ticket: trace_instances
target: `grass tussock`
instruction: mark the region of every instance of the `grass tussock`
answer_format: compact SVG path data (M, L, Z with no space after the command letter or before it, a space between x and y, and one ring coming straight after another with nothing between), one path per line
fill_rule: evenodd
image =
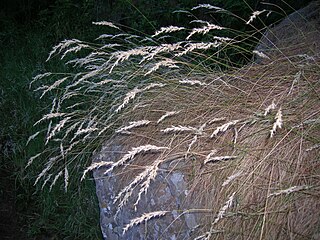
M190 190L184 204L192 209L206 209L212 213L198 217L204 221L200 231L206 233L200 239L249 239L260 239L273 238L284 239L288 236L298 239L310 238L316 236L319 216L319 148L319 84L317 76L319 70L318 61L304 68L304 77L288 96L288 92L294 79L298 63L288 62L282 59L281 66L286 66L287 71L278 70L279 63L272 62L264 65L251 65L234 72L229 73L225 80L227 84L207 87L192 87L179 92L174 88L166 88L144 98L147 105L143 111L130 110L121 117L127 119L148 119L151 123L147 126L135 130L123 140L125 145L152 143L169 147L160 157L162 163L169 162L177 155L181 156L182 168L171 170L183 171L189 178ZM129 182L137 176L141 179L137 174L145 167L145 163L154 161L155 155L137 160L125 169L124 183ZM157 124L166 111L174 111L178 105L179 113ZM241 79L251 79L245 82ZM263 76L256 74L263 72ZM122 174L120 169L117 174Z
M172 26L160 30L150 37L133 36L122 32L112 35L101 35L102 43L90 44L75 40L67 40L56 46L48 58L59 54L64 58L69 54L84 49L84 56L68 60L66 64L76 67L79 73L46 73L35 78L34 84L38 84L43 97L50 92L54 93L51 111L36 123L45 123L45 143L49 148L42 154L50 157L36 180L51 187L63 177L66 190L75 165L80 164L77 159L86 152L99 147L107 138L120 138L127 151L117 162L83 163L84 176L90 170L106 166L106 174L112 172L121 178L123 188L116 193L115 203L119 205L119 210L133 198L137 209L142 195L150 188L162 164L175 160L180 164L171 164L171 171L182 171L188 178L189 190L183 205L191 210L207 210L196 216L201 223L194 232L196 239L288 239L312 239L319 233L320 206L319 199L320 182L319 161L320 100L318 43L304 41L315 38L317 31L307 31L289 40L299 44L299 50L295 45L285 44L286 38L265 55L261 52L253 52L263 58L260 64L252 63L240 68L230 68L224 72L218 64L220 55L229 49L236 50L248 35L233 35L236 31L198 20L192 23L202 25L191 28ZM126 232L131 227L175 209L149 213L131 221L122 231ZM185 34L184 40L172 43L162 43L162 34L176 34L177 32ZM226 10L205 4L194 8L207 8L214 12L226 14ZM249 25L265 12L253 12L251 19L242 19ZM196 35L210 35L210 41L197 41ZM120 30L113 24L108 22L96 23ZM36 155L28 162L37 161L40 155ZM221 31L230 32L227 38ZM133 191L137 186L139 190L136 195ZM37 135L30 136L30 142Z

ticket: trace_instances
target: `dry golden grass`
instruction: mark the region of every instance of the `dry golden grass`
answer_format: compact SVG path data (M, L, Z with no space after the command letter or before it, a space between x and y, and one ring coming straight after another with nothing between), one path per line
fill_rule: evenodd
M205 233L211 229L210 239L312 239L319 230L320 208L319 194L320 186L319 147L319 120L320 108L319 63L317 59L302 66L298 56L290 60L273 58L272 62L259 65L253 64L225 74L222 82L211 83L206 86L198 86L170 85L147 94L139 100L145 106L128 111L121 116L123 123L144 118L152 123L133 131L121 140L125 146L155 144L171 148L162 155L162 162L171 161L176 156L180 156L180 169L171 169L182 171L189 177L190 191L183 206L192 209L208 209L211 214L196 214L203 224L200 232ZM124 182L128 181L146 166L156 160L155 156L150 157L146 155L136 160L131 167L126 168ZM228 199L234 193L233 203L216 222L217 215ZM270 133L276 121L281 107L283 126L277 128L272 138ZM207 156L212 150L216 150L214 156L221 156L222 160L204 164ZM168 111L178 111L178 114L171 116L157 124L157 120ZM222 131L218 131L210 138L216 129L233 120L238 120ZM265 115L265 109L274 102L275 108ZM203 132L199 134L191 130L199 128L206 123ZM178 130L165 133L161 130L175 126ZM302 72L300 79L293 84L297 72ZM205 82L209 82L217 76L207 76ZM188 148L195 135L199 136L190 148ZM225 120L209 123L216 118L225 118ZM223 159L223 156L235 156L237 158ZM179 131L179 127L187 127L186 131ZM317 147L310 151L311 146ZM119 169L118 175L124 170Z

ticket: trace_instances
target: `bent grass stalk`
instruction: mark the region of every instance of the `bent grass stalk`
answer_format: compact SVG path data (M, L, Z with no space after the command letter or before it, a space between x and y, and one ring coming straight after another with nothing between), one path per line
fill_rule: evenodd
M158 152L160 151L170 149L167 147L160 147L153 145L152 145L149 144L141 146L132 148L132 150L128 151L128 153L123 156L120 160L111 164L109 169L105 171L104 175L105 174L107 174L113 171L114 168L119 167L125 164L134 158L137 154L149 152Z
M146 213L141 216L131 220L129 224L126 225L123 229L123 235L131 228L136 225L138 225L142 223L146 223L150 220L157 217L161 217L170 212L168 211L154 211L156 212L152 212Z

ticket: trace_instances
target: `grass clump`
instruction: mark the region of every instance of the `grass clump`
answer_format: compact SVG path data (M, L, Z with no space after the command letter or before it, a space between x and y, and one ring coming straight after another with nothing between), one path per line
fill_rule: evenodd
M17 26L8 20L9 24L5 30L1 29L0 44L2 48L0 55L1 66L0 71L0 109L1 113L0 134L0 150L1 180L0 184L1 212L1 225L0 234L2 238L23 239L53 238L58 239L101 239L99 228L99 211L93 182L87 178L81 186L73 185L68 193L62 194L63 189L42 189L42 185L34 186L35 176L44 167L33 163L25 170L29 157L37 154L43 150L43 143L41 138L45 133L33 125L46 111L53 98L49 93L39 101L40 95L31 91L29 87L30 79L40 72L44 72L48 68L58 71L64 71L64 65L56 61L51 61L48 65L44 63L51 46L55 41L54 37L49 36L47 29L37 26ZM38 131L38 136L31 139L27 145L28 138Z
M298 239L314 237L318 232L315 228L319 223L319 180L318 158L319 154L319 54L305 41L320 32L316 30L304 33L308 38L297 36L292 41L299 41L299 52L307 52L311 55L298 53L293 45L286 45L286 40L279 40L277 47L267 53L255 51L262 59L260 64L252 63L241 68L235 68L233 63L220 58L231 50L236 52L243 51L242 44L252 44L252 33L239 35L237 31L202 20L196 19L191 22L193 28L174 26L163 28L151 36L141 36L123 33L117 25L109 22L94 23L113 29L114 34L103 34L97 38L98 43L89 43L74 39L64 41L54 47L47 60L55 56L67 59L66 64L77 70L64 73L47 72L37 76L32 83L43 97L50 93L54 97L49 111L35 124L43 127L45 150L29 161L39 161L45 156L44 167L35 181L43 186L48 185L50 190L57 182L63 183L66 192L71 178L77 181L90 170L106 166L106 173L115 172L118 176L125 170L124 188L116 194L119 210L132 198L137 198L133 207L138 208L141 197L150 188L160 166L179 154L179 163L184 165L183 172L189 177L189 190L184 205L191 209L205 209L206 213L199 216L200 226L194 233L196 239L262 239L269 238L285 239L288 235ZM106 139L124 133L123 143L128 145L128 152L116 162L88 163L85 156L100 148ZM124 228L124 232L135 225L166 214L174 208L145 214L133 220ZM224 9L207 4L201 4L191 10L204 8L216 13L233 14ZM268 11L255 12L247 19L242 19L246 24L250 24ZM159 158L145 156L139 160L139 152L158 152ZM164 41L178 33L185 37L180 41ZM137 185L140 189L136 195L133 190ZM79 57L67 57L79 52ZM200 41L197 35L206 35Z

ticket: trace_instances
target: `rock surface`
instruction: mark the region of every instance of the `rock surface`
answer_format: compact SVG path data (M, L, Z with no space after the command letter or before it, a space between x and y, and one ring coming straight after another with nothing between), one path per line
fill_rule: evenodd
M291 14L274 27L268 29L263 36L256 48L257 51L262 52L268 55L287 57L290 55L301 55L305 54L312 56L319 54L320 38L318 32L320 28L320 1L314 1L305 7ZM262 58L258 58L256 62L258 63L262 61Z
M132 182L132 177L125 185L121 176L117 176L113 174L104 175L106 168L102 167L94 171L95 184L100 206L100 219L102 232L105 239L130 239L134 240L143 239L181 239L190 238L193 230L197 225L197 220L194 214L183 213L188 189L186 177L183 172L178 170L172 171L172 165L174 165L174 169L178 169L182 162L178 157L162 164L154 181L153 180L146 194L143 193L135 211L134 206L137 199L137 195L139 190L137 186L128 201L118 213L119 203L114 201L116 194L120 192L122 188L128 185ZM104 146L100 153L94 157L94 162L107 161L116 161L120 159L127 150L124 145L121 137L115 137ZM152 219L146 224L142 223L129 229L124 235L123 232L124 227L133 219L141 216L145 213L155 212L157 211L168 211L165 216ZM151 153L150 156L156 155Z

